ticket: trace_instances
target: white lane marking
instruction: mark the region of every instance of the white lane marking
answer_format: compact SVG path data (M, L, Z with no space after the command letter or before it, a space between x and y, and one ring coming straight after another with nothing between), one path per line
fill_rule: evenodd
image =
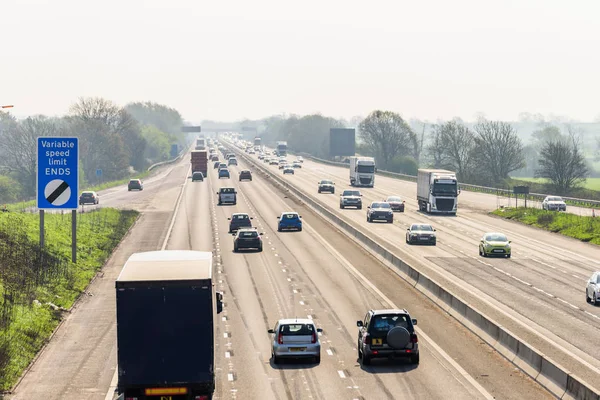
M112 400L114 396L116 390L118 378L118 369L115 369L115 372L112 379L107 393L105 397L105 400Z
M228 373L228 381L232 382L234 379L234 375L232 373Z
M226 351L225 354L225 358L229 358L231 357L231 353L228 351Z
M328 349L326 351L329 356L333 356L333 354L332 350Z
M386 296L369 280L361 273L344 257L334 248L319 234L307 224L304 224L311 234L319 240L324 247L346 268L348 272L355 276L359 282L366 288L379 296L391 308L395 309L399 308ZM485 390L485 388L481 385L472 377L453 359L438 345L430 337L424 333L420 327L415 326L415 330L423 337L424 341L428 342L434 350L444 358L465 380L488 400L494 400L493 396Z
M307 318L312 320L314 318L310 315L307 315Z
M228 334L227 332L223 334L224 339L225 338L228 338L229 334L229 332Z
M343 371L339 370L337 371L339 376L343 379L346 378L346 377Z
M181 189L179 193L178 199L176 201L176 205L166 236L160 250L165 250L172 231L181 202L183 198L183 193L186 185L188 181L188 177L191 171L191 166L190 166L187 173L183 184Z
M301 305L305 305L304 301L299 301L300 306Z

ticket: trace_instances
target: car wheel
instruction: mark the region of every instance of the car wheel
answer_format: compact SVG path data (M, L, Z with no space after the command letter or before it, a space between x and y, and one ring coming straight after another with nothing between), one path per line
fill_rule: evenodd
M236 205L237 203L238 202L233 202L233 205Z
M321 190L318 190L319 195L321 192Z
M433 242L432 240L432 245L435 246L436 246L437 241L435 239Z
M361 210L362 210L362 206L360 206L356 209Z
M302 227L301 227L297 229L299 230L297 231L301 232L302 231Z
M393 223L393 218L392 218L388 220L388 223Z
M237 250L239 250L237 245L234 245L234 250L232 251L237 252L239 251Z
M128 191L131 191L133 189L128 188Z
M506 257L507 258L511 258L511 254L507 254Z
M333 194L335 194L335 191L333 190L330 192Z
M316 356L315 358L315 362L316 364L320 364L321 360L320 354L319 356Z
M363 365L370 365L371 363L371 359L370 357L365 355L363 351L361 354L361 361Z
M262 252L263 251L263 247L261 246L259 247L258 248L258 252Z
M419 364L420 358L419 354L413 354L415 355L411 355L410 360L411 363L414 364Z
M405 238L405 241L408 245L409 241L409 240L406 236Z
M368 215L366 218L367 223L368 222L372 222L371 221L369 217Z
M273 364L278 364L280 363L280 359L274 354L272 356Z
M586 299L586 302L588 303L592 302L591 301L587 293L587 288L586 291L585 295Z
M344 209L344 207L341 203L340 205L340 209Z
M592 304L594 305L598 305L598 300L596 296L596 294L594 291L592 298Z
M279 226L277 230L279 231L277 232L282 232L282 230Z

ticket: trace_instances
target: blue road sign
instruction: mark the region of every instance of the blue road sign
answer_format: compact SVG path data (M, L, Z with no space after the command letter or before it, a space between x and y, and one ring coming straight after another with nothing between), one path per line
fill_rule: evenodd
M37 137L37 208L46 210L59 209L73 210L78 208L78 169L79 165L78 152L78 137Z
M101 177L102 175L102 169L96 169L96 175L97 177Z

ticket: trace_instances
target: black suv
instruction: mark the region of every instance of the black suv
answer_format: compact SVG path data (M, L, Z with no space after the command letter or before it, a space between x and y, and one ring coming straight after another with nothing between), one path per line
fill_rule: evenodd
M386 310L369 310L366 315L363 321L356 321L359 328L358 337L358 356L363 365L369 365L373 358L381 358L404 357L409 358L411 363L415 364L419 364L419 358L418 339L413 326L417 324L417 320L411 318L407 310L403 309L390 309Z
M245 213L234 213L231 218L227 218L230 222L229 227L229 233L232 233L236 231L241 228L248 228L252 227L251 220L254 219Z
M245 180L249 180L252 181L252 175L250 170L241 170L239 174L239 181Z
M262 239L261 237L262 233L260 233L254 228L244 228L238 230L237 233L232 234L235 236L234 241L234 252L237 252L242 249L255 249L259 252L262 252L263 248Z

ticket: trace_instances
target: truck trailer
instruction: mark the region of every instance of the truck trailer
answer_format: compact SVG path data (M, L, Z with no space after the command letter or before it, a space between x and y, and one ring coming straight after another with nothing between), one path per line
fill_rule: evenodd
M204 177L207 178L208 168L208 152L204 150L202 151L191 151L191 161L192 173L198 171L202 172Z
M349 177L351 186L374 187L376 165L373 157L359 157L353 156L349 158Z
M419 169L417 177L417 198L419 206L419 210L429 213L448 214L456 215L457 209L457 200L460 192L455 172L438 169Z
M211 400L215 389L214 334L215 314L222 312L222 293L214 291L212 276L212 252L176 250L172 251L153 251L133 254L127 261L116 281L117 340L118 376L117 390L121 399L150 400L166 399L173 400Z
M285 141L279 141L277 142L276 151L276 155L279 157L286 157L287 155L287 142Z

